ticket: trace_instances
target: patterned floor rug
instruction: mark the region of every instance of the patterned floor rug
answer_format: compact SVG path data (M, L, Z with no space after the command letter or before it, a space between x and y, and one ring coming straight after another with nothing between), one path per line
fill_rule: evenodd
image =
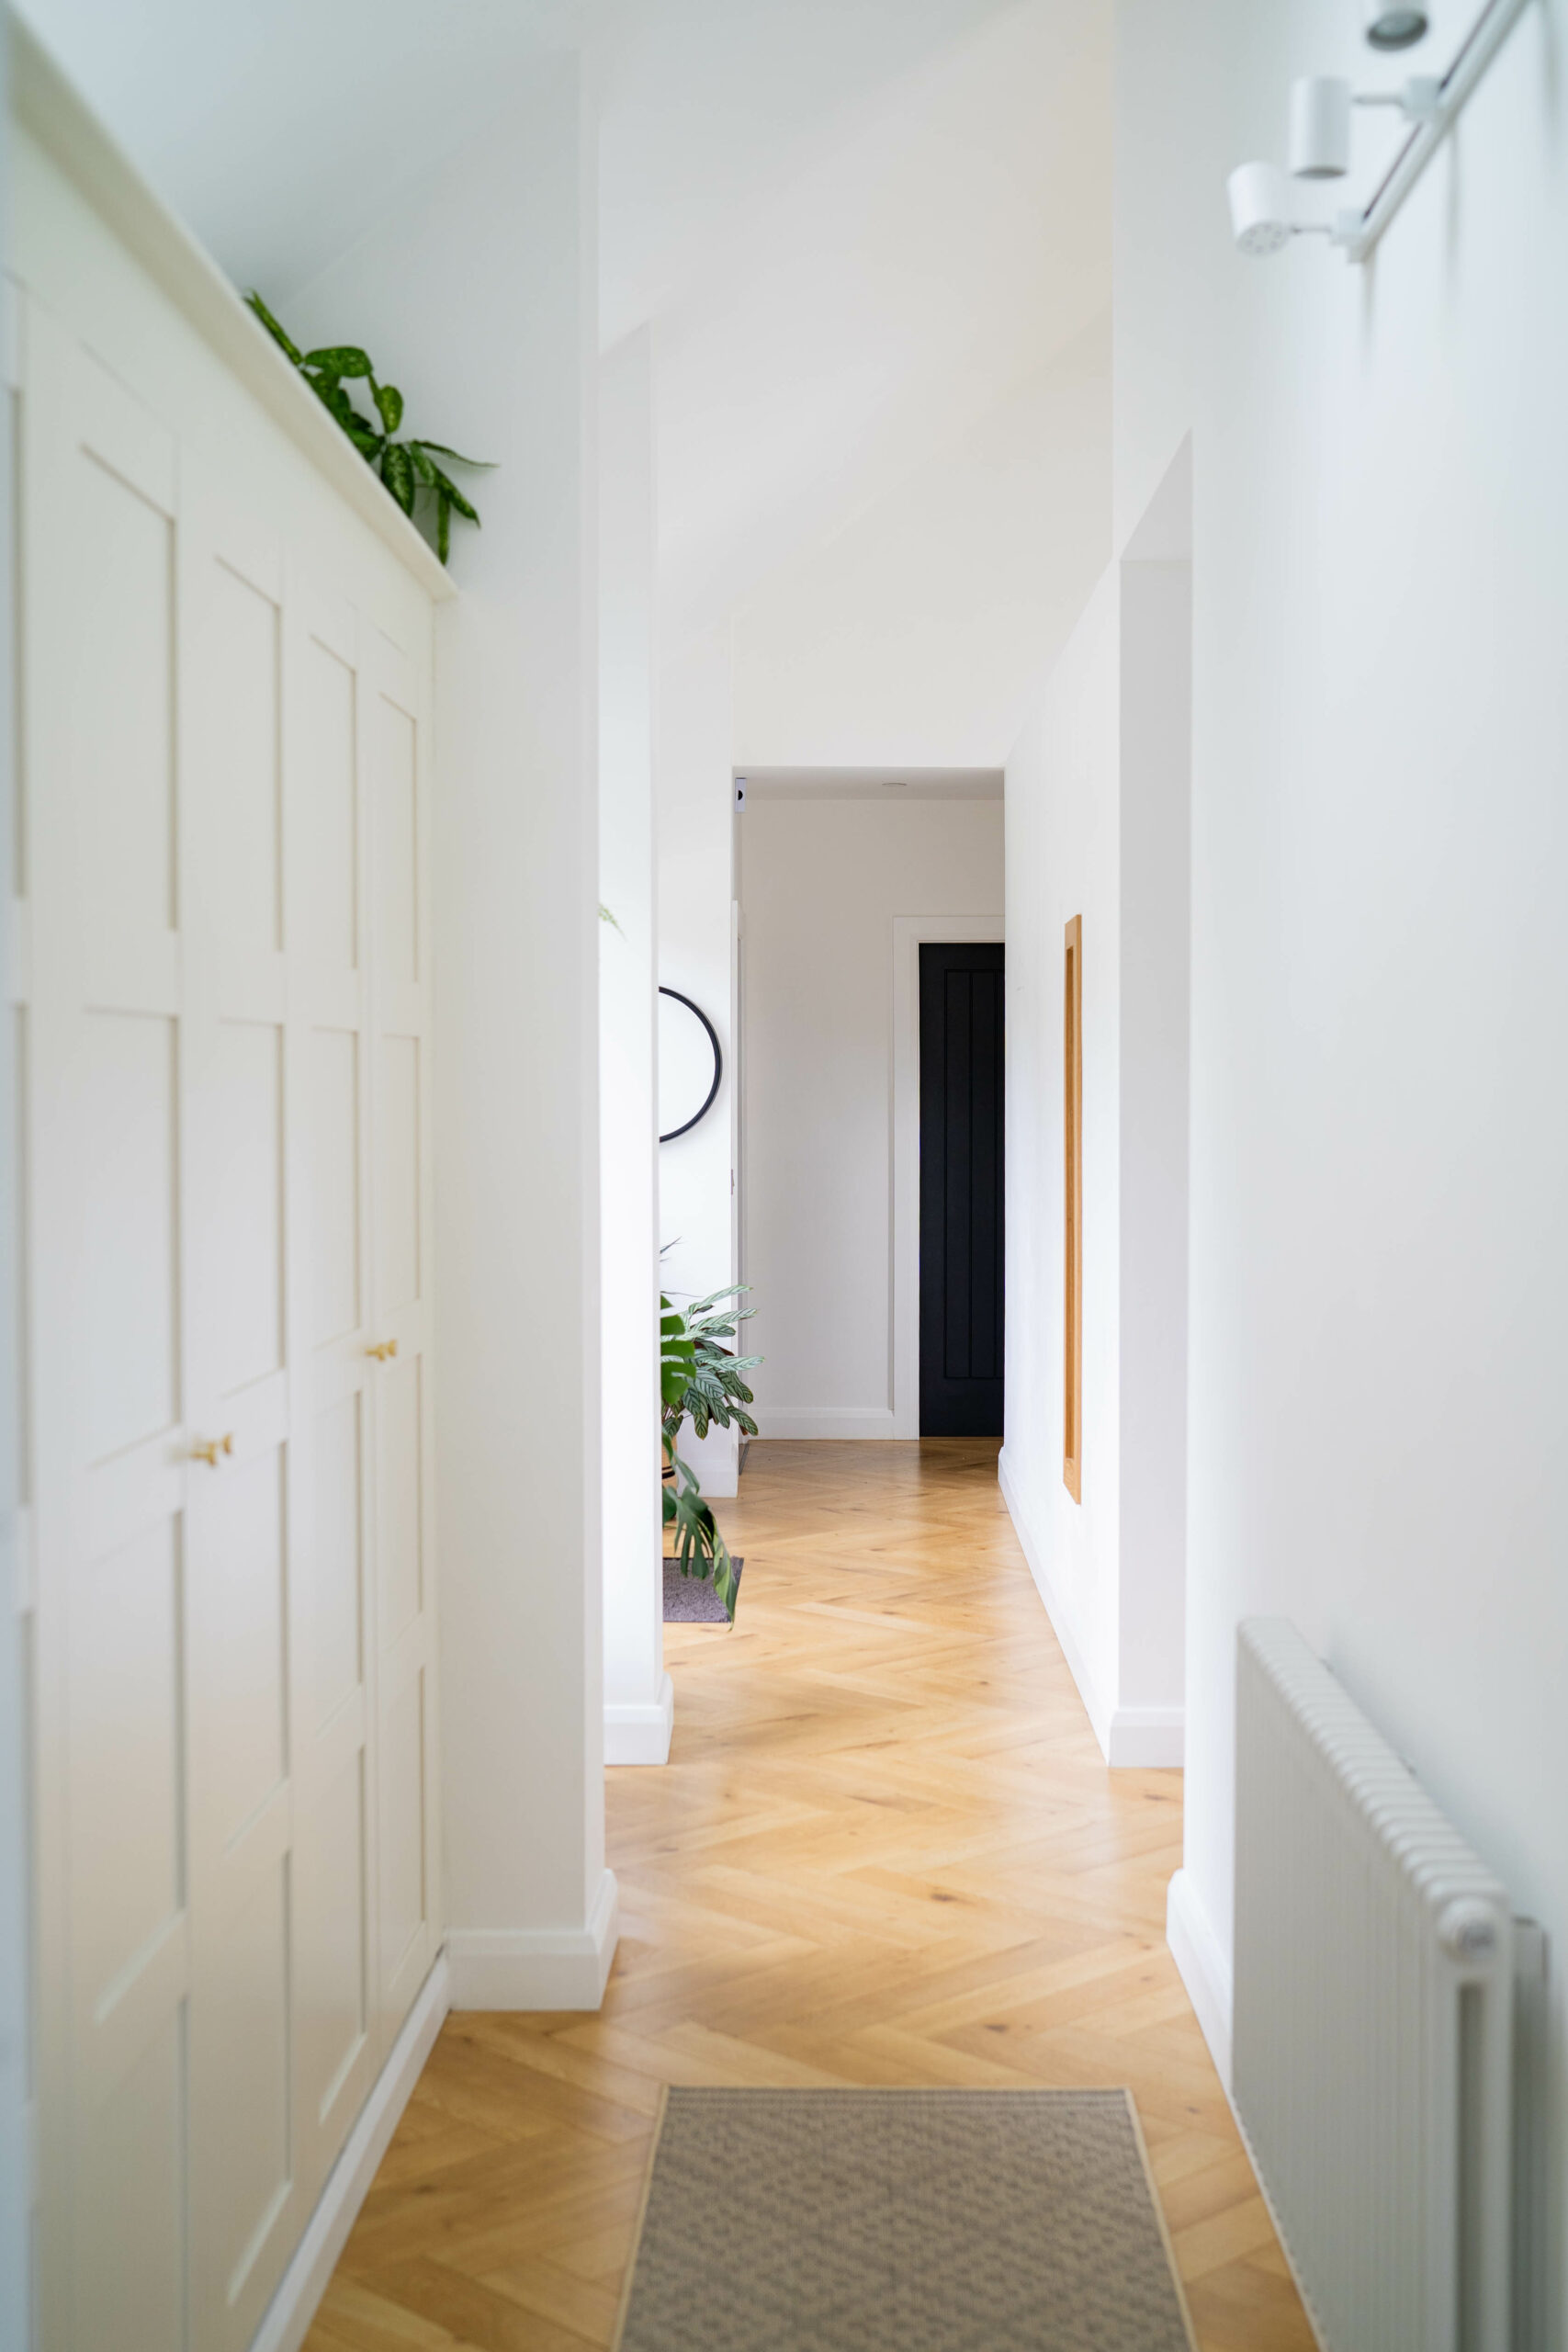
M667 1558L663 1564L663 1618L666 1623L715 1623L727 1626L730 1622L722 1601L716 1596L711 1583L694 1576L682 1576L677 1564ZM731 1566L739 1587L744 1558L731 1555Z
M637 2251L615 2341L619 2352L1194 2352L1191 2334L1130 2094L1118 2090L675 2089L667 2094L649 2171Z

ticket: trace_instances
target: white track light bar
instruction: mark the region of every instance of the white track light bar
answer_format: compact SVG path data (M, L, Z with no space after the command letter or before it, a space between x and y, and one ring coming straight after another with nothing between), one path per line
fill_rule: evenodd
M1325 234L1353 263L1367 261L1426 169L1526 6L1529 0L1488 0L1442 77L1411 79L1399 92L1352 95L1348 84L1322 77L1296 84L1292 95L1292 166L1299 177L1338 177L1348 165L1350 106L1398 106L1413 127L1364 206L1340 211L1332 221L1307 222L1295 218L1286 198L1284 175L1261 164L1240 165L1228 183L1234 234L1242 251L1258 256L1276 251L1297 234Z

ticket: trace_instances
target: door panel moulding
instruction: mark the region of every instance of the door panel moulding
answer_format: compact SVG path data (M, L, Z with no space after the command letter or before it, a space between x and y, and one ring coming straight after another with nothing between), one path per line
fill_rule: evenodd
M892 1438L910 1441L919 1437L919 948L922 944L1005 943L1005 919L1001 914L905 915L893 919L893 1042L890 1385Z
M323 2188L310 2222L277 2288L251 2346L251 2352L297 2352L308 2333L355 2222L451 2006L449 1969L444 1954L437 1958L404 2023L392 2050Z

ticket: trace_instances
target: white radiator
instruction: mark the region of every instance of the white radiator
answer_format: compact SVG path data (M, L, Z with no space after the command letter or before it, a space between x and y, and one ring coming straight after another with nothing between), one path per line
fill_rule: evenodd
M1509 2328L1513 1930L1506 1893L1292 1626L1282 1620L1251 1620L1240 1627L1238 1645L1233 2096L1325 2352L1507 2352Z

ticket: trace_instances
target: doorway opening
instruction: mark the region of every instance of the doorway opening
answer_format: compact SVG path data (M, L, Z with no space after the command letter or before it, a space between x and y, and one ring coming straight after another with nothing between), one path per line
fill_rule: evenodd
M919 1432L921 1436L1001 1435L1004 1400L1004 944L998 941L925 942L919 945Z

